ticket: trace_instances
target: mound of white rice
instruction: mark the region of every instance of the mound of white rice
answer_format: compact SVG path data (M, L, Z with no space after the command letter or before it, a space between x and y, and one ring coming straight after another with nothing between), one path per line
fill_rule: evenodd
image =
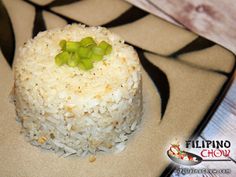
M39 33L35 38L30 40L20 49L20 53L14 65L15 82L14 87L14 95L16 110L18 118L22 123L23 131L31 144L44 148L53 150L66 156L71 154L84 155L89 153L94 154L98 151L112 152L122 151L129 137L136 129L141 120L142 112L141 71L139 60L137 54L131 46L124 44L124 42L120 37L101 27L86 27L82 25L73 24L67 26ZM91 36L98 42L104 40L111 44L113 48L111 54L104 57L104 61L96 62L93 69L85 71L65 65L61 66L57 66L54 61L54 58L60 51L59 41L64 39L74 41L79 41L86 36Z

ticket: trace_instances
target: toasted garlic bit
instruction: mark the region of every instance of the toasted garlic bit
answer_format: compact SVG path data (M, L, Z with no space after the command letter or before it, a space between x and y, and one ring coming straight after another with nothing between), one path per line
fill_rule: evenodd
M97 147L103 142L96 140L94 140L94 139L90 141L91 146L93 147Z
M71 127L71 131L78 131L79 129L80 128L76 125L72 125Z
M104 66L107 66L107 63L104 61L102 61Z
M122 57L121 60L122 64L126 64L126 58Z
M72 112L72 107L67 107L67 111L70 112Z
M27 122L25 121L29 120L29 117L25 116L24 116L19 119L23 122Z
M110 149L114 146L111 144L110 144L106 147Z
M103 146L109 149L110 149L114 146L110 143L103 143Z
M43 144L47 141L47 138L44 136L43 136L38 139L38 143Z
M72 113L73 109L74 108L66 106L66 111Z
M50 133L50 138L53 139L55 138L55 135L52 133Z
M94 97L97 99L101 99L101 94L100 96L99 94Z
M65 116L65 118L75 118L75 115L73 111L73 107L67 106L65 106L64 109L66 111Z
M105 91L108 92L112 91L112 88L108 83L105 88Z
M120 123L117 121L113 121L112 124L114 128Z
M136 69L133 65L132 67L128 69L128 72L131 73Z
M91 162L91 163L95 161L96 161L96 156L92 155L89 157L89 162Z

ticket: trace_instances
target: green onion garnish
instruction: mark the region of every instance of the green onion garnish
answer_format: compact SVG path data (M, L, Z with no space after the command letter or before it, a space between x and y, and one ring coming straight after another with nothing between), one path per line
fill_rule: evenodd
M59 66L60 66L67 63L67 60L70 58L70 54L68 52L64 51L62 52L57 55L56 55L55 59L55 63Z
M62 50L65 50L66 48L66 40L61 40L59 44Z
M68 66L73 67L79 66L78 65L80 61L80 58L78 54L77 53L73 53L70 58L69 58L67 62Z
M93 62L89 59L85 59L80 62L83 64L83 65L86 71L87 70L94 68L93 67Z
M92 48L92 53L98 55L104 55L105 54L105 50L97 46L96 46Z
M112 46L110 44L106 49L106 50L105 54L108 55L110 54L112 50Z
M86 37L79 41L71 41L61 40L59 44L61 48L61 53L60 53L55 56L55 61L56 65L60 66L64 64L66 64L71 67L78 67L83 70L88 70L93 68L93 63L102 60L104 56L110 54L112 50L112 46L108 43L104 41L102 41L97 45L95 41L92 37Z
M104 41L103 41L99 43L98 47L102 48L105 52L106 55L110 54L112 49L112 46L111 45Z
M89 57L91 54L91 49L87 47L79 47L77 51L80 57L83 58L89 58Z
M101 41L98 46L103 49L106 50L106 49L109 45L107 42L103 41Z
M91 59L93 61L101 61L103 59L103 55L99 55L92 53L89 59Z
M80 45L84 47L87 47L91 45L96 45L96 44L93 38L91 37L87 37L85 38L84 38L80 41Z
M64 49L68 52L75 52L79 49L80 45L80 43L79 42L67 41L66 44L66 49Z

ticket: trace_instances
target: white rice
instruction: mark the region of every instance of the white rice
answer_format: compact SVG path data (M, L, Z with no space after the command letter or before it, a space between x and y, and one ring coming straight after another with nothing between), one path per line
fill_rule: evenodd
M99 151L112 152L119 152L123 150L130 135L137 129L142 117L141 68L137 54L131 46L124 44L124 42L120 37L101 27L86 27L82 25L73 24L67 26L39 33L35 38L30 40L20 49L20 53L14 65L15 82L14 87L15 103L17 115L22 124L27 139L34 145L53 150L59 154L65 156L73 154L83 156L89 153L94 154ZM88 71L84 71L77 68L73 68L66 65L58 67L54 62L54 56L60 52L59 41L63 39L67 40L78 41L87 36L92 36L98 42L105 40L113 46L112 54L104 57L103 61L95 63L94 68Z

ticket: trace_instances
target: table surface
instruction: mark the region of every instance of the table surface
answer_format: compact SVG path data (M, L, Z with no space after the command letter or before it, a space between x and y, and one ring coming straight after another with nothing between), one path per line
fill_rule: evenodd
M226 168L230 168L231 172L230 176L236 176L236 151L235 153L236 145L236 137L235 139L236 133L236 80L235 78L232 84L225 97L221 103L208 124L202 132L199 139L210 140L226 140L224 139L230 140L231 144L231 155L229 159L232 161L206 163L206 162L201 163L198 167L203 168L215 169L219 168L221 169ZM162 9L158 9L156 5L152 1L146 0L126 0L129 2L147 11L168 21L176 25L183 27L180 23L176 22L171 16ZM172 175L172 177L179 176L176 170ZM221 175L211 174L213 176L219 176Z

